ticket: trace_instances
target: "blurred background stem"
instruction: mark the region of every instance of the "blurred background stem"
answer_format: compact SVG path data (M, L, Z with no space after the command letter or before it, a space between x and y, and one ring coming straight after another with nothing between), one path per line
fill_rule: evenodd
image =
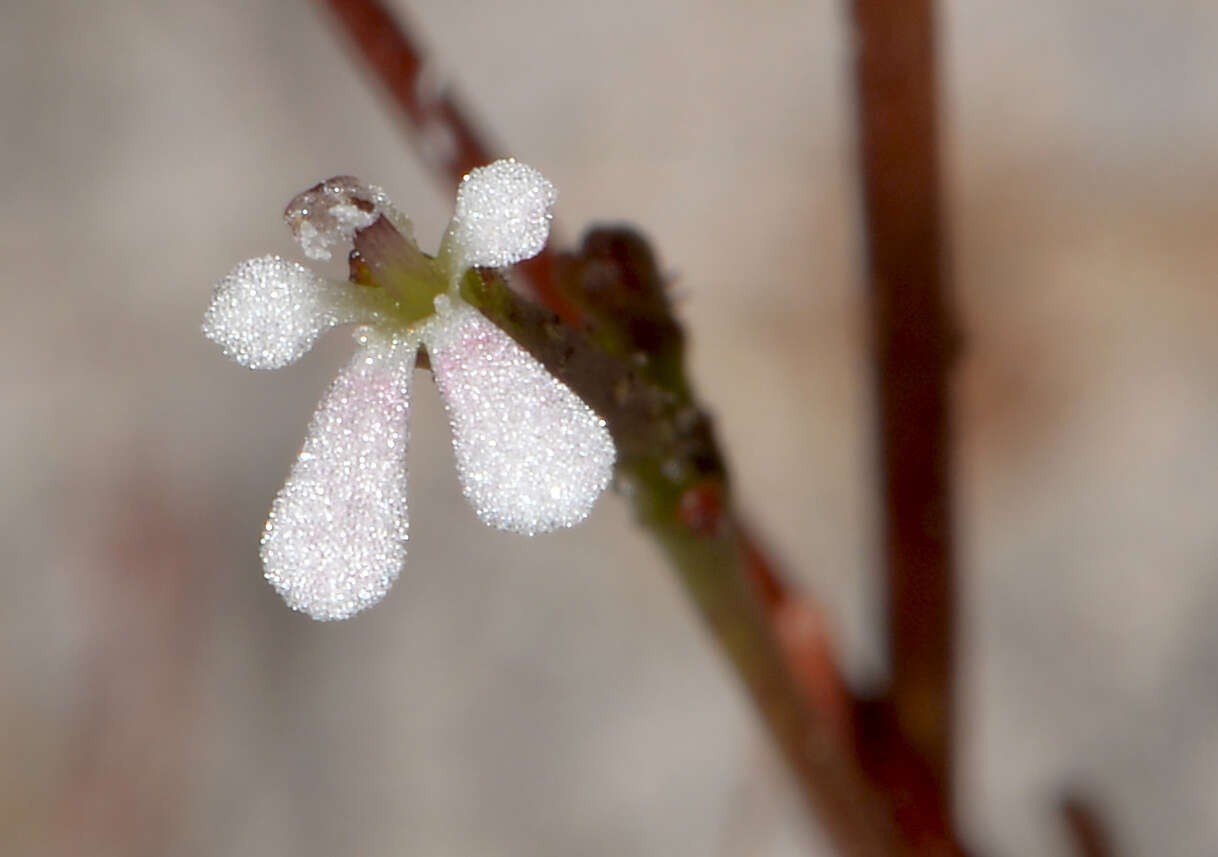
M863 243L869 297L876 396L879 485L884 568L888 688L863 716L862 755L875 777L892 791L913 796L898 816L910 839L957 849L952 813L956 587L952 533L952 466L949 374L958 339L949 300L948 265L940 185L934 3L929 0L851 0L850 11L854 30L856 135L864 217Z
M948 378L956 333L950 313L939 184L933 5L929 0L853 0L851 7L856 34L857 131L865 222L864 238L875 361L888 629L887 646L895 720L946 793L951 786L954 600L951 500L951 442Z

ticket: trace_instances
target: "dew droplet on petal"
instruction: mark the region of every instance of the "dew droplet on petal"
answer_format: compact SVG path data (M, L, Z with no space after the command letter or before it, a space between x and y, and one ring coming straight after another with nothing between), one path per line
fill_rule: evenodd
M364 328L360 332L361 347L329 388L311 421L304 446L272 507L262 539L261 553L265 576L291 607L319 620L344 619L380 601L398 576L405 560L408 531L406 494L409 399L417 341Z
M293 198L284 211L284 219L306 256L316 260L327 260L331 258L330 246L342 243L351 243L356 231L370 226L381 214L392 208L385 193L379 188L365 184L354 176L336 176L318 184Z
M503 159L473 170L465 176L458 188L456 207L450 230L462 267L482 266L503 267L531 257L540 252L548 237L552 217L551 210L557 198L557 190L538 170L511 159Z
M437 300L437 314L423 331L434 376L452 425L458 473L466 497L485 524L529 535L572 525L584 519L610 480L615 457L614 443L604 423L574 392L555 378L508 335L466 303L442 297Z
M308 351L322 332L338 324L373 321L377 313L359 299L358 291L351 285L332 281L301 265L275 256L265 256L242 262L217 284L212 300L204 316L203 333L220 346L226 356L244 366L255 369L275 369L292 363Z

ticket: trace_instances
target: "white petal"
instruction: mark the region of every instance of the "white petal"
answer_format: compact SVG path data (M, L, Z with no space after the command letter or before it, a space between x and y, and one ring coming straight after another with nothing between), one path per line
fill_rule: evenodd
M558 197L554 187L538 170L511 159L505 159L473 170L465 176L458 190L456 208L450 232L461 269L473 266L503 267L536 255L546 243L552 218L551 209Z
M466 496L483 522L501 529L528 534L570 526L582 520L610 480L616 453L605 423L585 403L507 335L468 304L442 296L436 300L437 314L423 332L433 372L452 425L458 472Z
M322 332L338 324L375 320L377 314L360 297L359 286L331 281L303 266L271 255L242 262L217 284L212 301L205 314L202 332L220 346L226 356L247 367L257 369L274 369L290 364L307 352Z
M406 555L407 527L406 491L409 397L417 343L363 329L359 336L364 345L337 377L312 419L302 452L273 504L262 540L261 554L266 578L293 608L320 620L344 619L380 601L398 576Z

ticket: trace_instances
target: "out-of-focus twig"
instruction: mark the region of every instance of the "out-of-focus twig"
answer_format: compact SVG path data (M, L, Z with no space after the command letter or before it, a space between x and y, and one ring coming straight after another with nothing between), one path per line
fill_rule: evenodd
M951 503L951 442L948 378L957 336L949 305L938 165L934 15L933 0L851 0L855 32L858 139L863 186L865 237L878 394L879 430L891 686L889 698L895 726L923 762L941 796L951 796L954 603Z
M453 184L470 170L496 158L495 149L476 129L472 119L441 80L418 46L379 0L325 0L359 50L360 55L386 89L411 126L409 137L429 167Z
M855 739L853 719L854 700L849 686L841 672L832 642L831 625L827 613L817 601L791 587L758 542L749 527L738 524L746 571L753 582L795 680L811 705L820 712L845 746L851 746Z
M1078 857L1117 857L1111 834L1095 805L1076 791L1067 791L1062 797L1059 803L1059 812L1075 847Z
M408 124L408 138L430 169L450 187L472 169L500 158L500 151L477 125L403 24L378 0L324 0L370 70L386 90ZM578 314L553 289L553 252L548 244L541 253L519 266L540 299L565 321L578 325Z

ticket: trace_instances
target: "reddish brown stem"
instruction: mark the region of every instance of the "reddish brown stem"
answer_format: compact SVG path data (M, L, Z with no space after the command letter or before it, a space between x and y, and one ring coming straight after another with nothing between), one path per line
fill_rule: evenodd
M411 125L411 139L428 165L450 181L455 182L471 169L494 160L494 148L477 132L469 115L440 81L431 79L427 61L419 48L407 35L384 5L376 0L325 0L359 50L361 56L384 86Z
M790 587L749 529L738 525L745 566L793 677L811 707L819 713L822 721L830 725L843 746L850 747L855 739L852 716L854 699L848 685L838 666L838 660L832 643L831 624L822 605Z
M417 43L379 0L324 0L357 48L360 56L384 87L408 123L410 140L428 166L445 181L454 185L473 168L489 163L500 156L447 85L437 78L437 73ZM541 300L568 323L579 324L579 315L552 287L553 241L542 252L520 267Z
M857 114L877 381L888 622L888 649L892 683L890 699L896 727L921 759L941 795L951 794L954 597L951 521L949 371L956 336L948 306L938 162L933 3L929 0L852 0L856 38Z

